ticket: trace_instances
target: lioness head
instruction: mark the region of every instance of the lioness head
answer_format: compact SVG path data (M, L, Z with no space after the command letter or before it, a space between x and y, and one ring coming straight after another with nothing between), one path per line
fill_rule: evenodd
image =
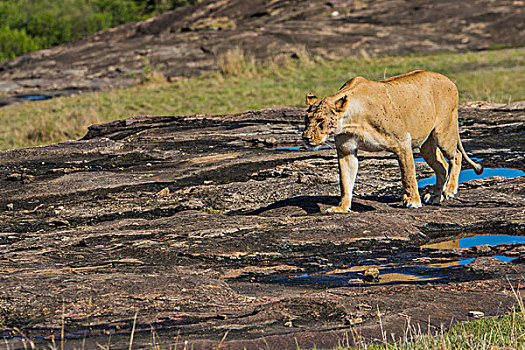
M340 132L341 125L340 121L342 118L348 103L348 97L345 95L339 98L335 98L327 97L320 99L311 94L306 94L306 104L308 105L307 114L305 118L305 129L302 136L305 143L311 146L317 146L325 142L329 136Z

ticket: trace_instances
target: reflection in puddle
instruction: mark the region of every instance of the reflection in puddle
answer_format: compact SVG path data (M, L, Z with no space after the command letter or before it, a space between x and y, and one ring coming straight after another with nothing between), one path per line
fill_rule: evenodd
M481 175L477 175L473 169L464 170L460 172L459 183L463 183L472 180L483 179L496 176L504 177L510 179L525 175L525 171L519 169L507 168L485 168ZM429 185L433 185L436 183L436 179L435 175L418 181L418 187L422 188Z
M463 259L431 264L411 264L397 265L391 264L377 265L354 266L344 269L337 269L300 275L292 277L290 282L294 281L298 283L331 285L342 286L356 286L389 284L410 283L416 283L441 280L447 277L439 275L439 271L450 267L467 265L474 261L475 257L471 259ZM379 282L367 282L363 280L363 272L369 269L379 269Z
M324 287L363 287L377 285L412 284L435 282L442 283L467 279L471 278L470 270L466 267L476 262L478 249L471 250L457 251L441 254L420 250L384 256L375 256L374 260L368 259L362 260L362 264L349 266L298 274L289 273L268 275L256 277L250 275L250 282L256 280L263 283L275 283L301 286L306 285ZM483 256L493 258L505 263L511 262L518 258L506 256L506 245L517 244L525 244L525 236L517 236L493 234L491 235L478 235L421 246L421 248L434 249L466 249L482 245L501 245L496 250L482 249ZM365 264L369 262L386 261L385 263L371 264ZM484 260L481 265L487 265ZM517 255L513 252L509 255Z
M278 146L274 149L279 150L295 151L302 150L307 150L306 147L302 146ZM336 147L334 146L317 146L319 147L315 147L314 150L328 149L332 149Z
M379 284L403 283L404 282L422 282L438 280L444 278L442 277L436 276L414 275L399 273L390 273L388 274L381 274L379 277Z
M52 96L46 95L25 95L23 96L17 96L20 98L26 100L32 101L47 100L52 98Z
M424 245L421 248L436 249L453 249L457 248L464 249L475 247L482 245L496 246L501 245L525 244L525 236L516 236L500 234L494 234L492 235L488 234L486 235L477 235L469 237L441 242ZM502 255L495 255L491 257L504 262L511 262L517 258L509 257ZM469 260L469 262L463 261L459 265L470 264L475 258Z
M439 280L443 278L442 276L436 276L404 272L391 272L380 270L379 281L377 282L367 282L363 280L361 275L353 273L338 274L326 272L325 274L312 273L314 274L305 274L298 276L292 277L292 281L294 279L302 284L316 284L342 286L353 286L376 285L389 284L425 282ZM296 280L300 278L300 282Z
M504 245L517 244L525 244L525 236L498 235L478 235L459 239L459 248L469 248L474 247L480 245L489 245L493 246L506 244Z
M424 158L422 157L415 157L414 160L416 162L425 162ZM482 158L470 157L470 159L476 162L482 161L484 159Z
M469 264L473 262L477 258L472 258L468 259L465 259L458 262L458 266L464 266Z
M514 257L501 256L496 255L491 257L499 260L503 262L510 262L518 258Z
M489 234L485 235L477 235L458 239L424 245L421 248L440 249L467 248L475 247L481 245L488 245L493 246L502 245L521 244L525 244L525 236L516 236L500 234L496 234L492 235Z

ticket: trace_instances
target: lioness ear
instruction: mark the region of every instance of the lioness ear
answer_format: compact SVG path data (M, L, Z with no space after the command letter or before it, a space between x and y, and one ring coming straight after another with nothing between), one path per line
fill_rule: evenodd
M337 111L341 112L345 111L346 107L348 103L348 97L345 95L339 99L335 102L335 107Z
M306 105L310 106L311 105L317 101L318 101L318 98L314 95L310 93L307 93L305 101L306 101Z

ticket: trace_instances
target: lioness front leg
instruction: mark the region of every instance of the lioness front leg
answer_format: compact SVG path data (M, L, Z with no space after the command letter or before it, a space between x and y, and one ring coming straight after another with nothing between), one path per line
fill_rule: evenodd
M342 143L346 140L341 141L341 138L336 138L339 169L340 180L341 198L339 206L332 207L326 210L327 213L345 213L350 211L352 198L352 194L358 169L357 147L347 147L349 146Z
M415 165L412 151L411 147L402 147L401 149L397 150L396 155L397 155L401 171L402 179L402 183L404 191L402 202L402 206L409 208L419 208L422 206L417 185L416 177L415 172Z

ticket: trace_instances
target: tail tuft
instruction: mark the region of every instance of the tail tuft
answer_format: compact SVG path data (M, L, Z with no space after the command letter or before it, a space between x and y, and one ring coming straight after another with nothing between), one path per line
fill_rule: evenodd
M481 175L483 173L484 167L479 164L475 164L474 168L475 172L477 175Z

